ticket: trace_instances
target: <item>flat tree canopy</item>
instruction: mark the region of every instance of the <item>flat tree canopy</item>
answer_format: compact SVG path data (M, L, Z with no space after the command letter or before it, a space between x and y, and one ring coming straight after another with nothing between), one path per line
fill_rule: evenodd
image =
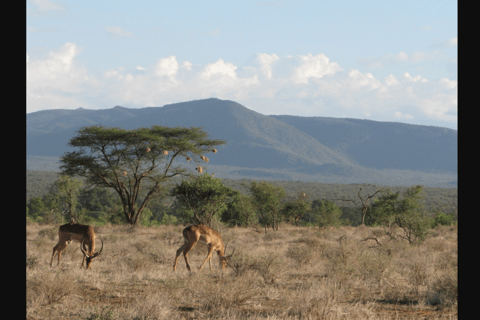
M209 160L203 155L209 152L216 152L215 146L225 144L225 140L212 140L207 138L208 134L200 128L196 127L185 128L181 127L173 128L155 125L150 128L141 128L130 130L97 126L85 127L77 131L77 135L69 141L68 146L80 148L79 151L67 152L60 158L62 174L73 176L77 175L85 178L87 184L114 189L121 199L125 215L126 221L135 225L139 216L146 205L153 197L161 192L161 183L176 175L189 175L189 170L181 165L173 166L182 158L196 162Z

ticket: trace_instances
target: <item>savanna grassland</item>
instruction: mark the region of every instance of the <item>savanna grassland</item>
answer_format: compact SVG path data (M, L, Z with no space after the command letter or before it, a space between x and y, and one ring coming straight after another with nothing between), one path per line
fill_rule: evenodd
M213 272L206 264L200 273L198 269L207 255L206 246L199 244L189 253L189 261L193 271L189 274L181 255L176 272L172 272L175 253L182 243L182 226L140 227L109 225L94 228L98 238L103 238L104 246L102 254L94 260L90 270L80 269L83 256L76 241L63 252L60 266L55 256L53 267L49 266L52 250L58 239L58 225L41 225L30 222L27 226L26 267L26 319L454 319L458 318L457 277L458 269L457 226L443 226L432 230L425 242L416 247L404 242L389 241L381 227L332 227L324 229L281 225L278 231L265 234L262 228L219 228L227 248L227 256L235 247L235 253L225 272L221 271L216 253L212 258Z

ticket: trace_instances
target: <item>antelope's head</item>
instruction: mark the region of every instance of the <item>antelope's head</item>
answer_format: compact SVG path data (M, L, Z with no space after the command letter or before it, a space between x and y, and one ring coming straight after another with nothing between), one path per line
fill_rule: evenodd
M81 243L80 248L82 252L85 256L86 260L86 269L88 269L90 268L94 258L98 257L101 253L103 249L103 241L100 237L101 243L102 241L102 246L100 250L92 255L87 254L83 249L84 244L83 243L85 239L86 238L84 238Z
M227 256L220 256L221 266L222 264L222 270L225 270L227 264L230 258L233 256L235 249L234 249L231 255ZM226 252L226 248L225 246L225 251L223 252Z

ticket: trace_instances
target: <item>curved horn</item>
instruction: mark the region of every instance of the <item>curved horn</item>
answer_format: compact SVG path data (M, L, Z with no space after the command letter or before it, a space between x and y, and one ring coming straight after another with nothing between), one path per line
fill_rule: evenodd
M97 257L100 255L103 249L103 241L100 237L99 239L100 239L102 243L102 247L101 248L99 252L98 250L97 254L96 252L92 258Z
M86 237L85 236L82 240L81 245L80 243L80 248L83 254L88 258L89 258L89 256L83 249L84 244L83 244Z

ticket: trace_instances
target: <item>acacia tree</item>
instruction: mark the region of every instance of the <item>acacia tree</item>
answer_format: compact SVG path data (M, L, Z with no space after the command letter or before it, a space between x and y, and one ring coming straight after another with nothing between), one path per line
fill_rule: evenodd
M154 125L149 128L141 128L130 130L97 126L85 127L77 131L78 135L71 139L68 145L80 149L79 151L67 152L61 158L61 167L62 173L71 176L77 175L85 178L87 184L108 188L113 188L120 197L126 221L131 224L136 224L140 215L150 200L162 191L162 183L172 177L178 175L189 175L187 168L177 164L179 159L184 158L189 162L192 158L197 162L201 160L208 161L204 154L208 152L217 152L213 147L227 143L222 140L212 140L207 138L208 134L200 128L194 127L187 128L179 127L173 128Z
M358 197L360 201L360 203L358 200L350 199L332 199L334 200L338 200L351 202L355 204L357 206L362 208L362 221L361 225L365 225L365 217L367 212L369 200L375 196L380 191L375 185L369 184L363 184L364 187L369 187L370 189L369 191L368 189L362 193L363 188L359 186ZM375 190L375 192L372 191Z
M297 226L301 218L308 214L311 210L311 202L308 201L308 197L305 193L301 192L298 195L297 199L290 201L285 203L282 209L282 214L285 218L286 221L290 221Z
M417 185L406 189L402 197L400 196L399 192L392 193L389 189L384 190L381 197L375 200L373 207L372 214L370 218L376 222L384 225L384 231L392 239L398 240L399 239L406 240L411 244L419 244L424 241L432 224L432 219L425 214L424 204L420 201L424 198L423 191L423 186Z
M218 178L214 178L206 173L198 176L190 180L184 180L172 189L171 195L176 197L180 204L193 212L195 218L197 223L202 225L211 226L212 220L215 215L225 209L230 199L237 194L237 192L226 186Z
M285 190L281 186L277 187L269 183L263 182L258 183L254 181L250 185L249 189L252 195L252 204L256 207L261 219L264 224L265 229L265 233L267 233L267 225L271 223L273 231L278 231L278 224L281 212L282 206L281 199L285 197Z

